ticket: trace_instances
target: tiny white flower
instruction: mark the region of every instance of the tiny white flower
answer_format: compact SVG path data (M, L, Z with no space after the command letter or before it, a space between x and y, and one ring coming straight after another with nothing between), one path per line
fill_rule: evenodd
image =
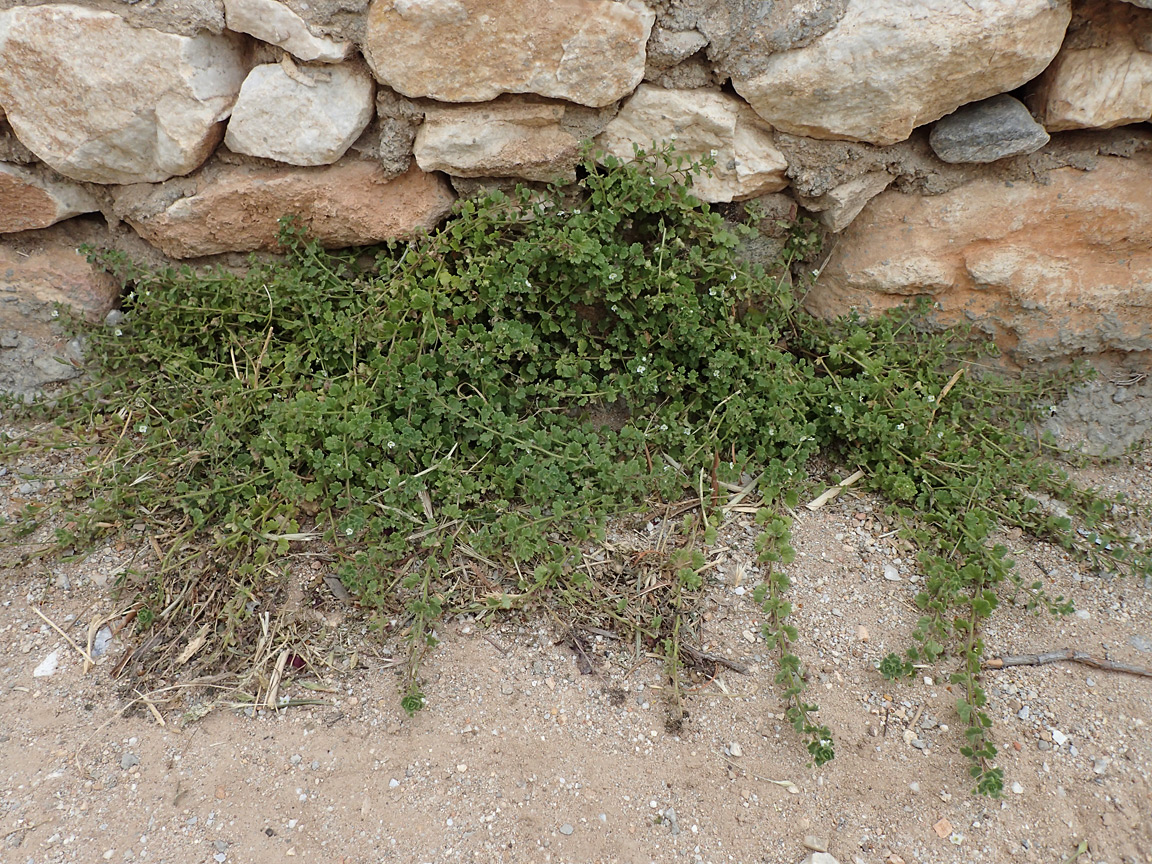
M646 367L643 365L641 365L637 367L637 374L642 374L646 371Z
M897 430L904 430L905 426L906 425L902 423L898 423L896 427Z
M613 273L609 274L609 280L612 281L616 281L620 278L619 274L613 272Z
M615 312L614 313L618 311L618 308L616 304L611 305L611 311Z
M718 151L715 149L711 149L710 152L710 156L712 157L716 157Z
M842 414L842 407L838 405L836 405L835 407L834 405L834 410L837 415Z
M122 335L122 330L118 328L114 331L114 335L118 337Z
M927 395L927 400L930 404L931 403L935 402L935 396L931 394Z
M677 136L676 134L672 134L669 136L671 141L675 141L677 140Z
M390 450L395 448L397 446L395 441L389 441L387 444L387 448Z
M730 274L730 281L735 281L737 277L735 273Z
M660 431L667 431L668 429L667 425L662 423L660 427Z
M138 433L142 434L146 434L148 431L148 426L142 423L137 426Z
M655 185L655 178L650 176L649 180L650 184L651 185Z
M51 313L51 317L55 319L59 317L59 311L55 309L53 309Z
M345 532L346 536L351 536L354 532L353 533L353 528L349 527L344 530L346 531Z
M938 439L942 439L943 437L943 433L942 431L938 431L937 435Z

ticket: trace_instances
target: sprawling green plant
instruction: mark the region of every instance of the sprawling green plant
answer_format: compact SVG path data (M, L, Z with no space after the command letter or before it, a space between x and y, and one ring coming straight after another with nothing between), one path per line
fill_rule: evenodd
M765 636L778 653L780 682L789 717L818 765L833 757L832 735L803 697L806 675L791 647L801 637L788 618L789 521L780 512L818 450L865 471L918 541L927 578L915 648L882 666L892 676L956 650L974 776L981 791L996 794L1002 783L982 706L979 626L1009 586L1035 604L1063 612L1068 605L1016 580L1003 549L988 540L996 526L1016 525L1118 563L1125 548L1106 501L1077 489L1043 461L1028 420L1033 407L1058 389L1060 381L998 379L983 368L984 350L959 335L918 333L913 310L872 321L818 322L801 313L786 276L792 259L813 247L809 228L794 230L775 271L767 272L742 258L741 239L757 228L729 222L691 196L684 183L698 167L665 152L626 165L608 156L586 162L576 192L558 188L465 200L439 231L377 250L324 251L291 219L283 224L283 257L253 261L246 271L141 268L112 252L98 255L128 286L120 328L89 331L94 366L91 384L66 401L61 421L103 431L109 448L93 462L59 542L73 547L140 522L163 525L168 548L159 571L139 586L140 621L161 623L180 614L218 619L217 663L256 626L256 599L273 597L285 581L282 560L297 545L321 535L337 550L343 582L368 609L403 610L414 656L403 685L406 710L422 706L416 658L434 642L433 626L446 612L592 602L580 551L614 515L689 498L700 517L671 541L665 565L673 591L658 611L634 615L624 592L602 602L608 616L664 648L673 675L681 663L677 643L692 629L689 596L702 590L703 562L692 550L712 544L731 488L763 500L759 554L768 572L756 596L766 611ZM1034 490L1068 499L1072 518L1109 538L1080 534L1036 504ZM462 583L461 555L488 568L483 590Z

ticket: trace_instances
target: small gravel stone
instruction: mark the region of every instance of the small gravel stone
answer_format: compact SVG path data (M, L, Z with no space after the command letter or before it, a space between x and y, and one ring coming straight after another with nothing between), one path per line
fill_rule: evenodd
M1019 795L1023 794L1024 790L1023 786L1017 781L1011 784L1011 790L1014 794Z
M737 759L742 756L742 749L738 742L732 742L726 746L727 754Z
M122 770L128 770L131 768L140 764L140 759L136 754L129 752L122 755L120 762Z
M1085 678L1085 685L1088 687L1095 687L1096 685L1094 678L1090 677Z
M566 836L570 835L575 831L572 825L568 823L564 823L559 829L560 833Z
M1067 743L1068 737L1058 730L1052 728L1051 731L1053 742L1056 746L1062 746Z
M1047 751L1052 749L1052 744L1046 740L1040 739L1037 743L1038 750L1043 751Z
M883 576L885 580L894 582L901 581L901 578L895 565L889 563L884 565Z
M1093 770L1096 775L1104 775L1111 763L1111 759L1107 757L1103 757L1095 760L1094 759Z

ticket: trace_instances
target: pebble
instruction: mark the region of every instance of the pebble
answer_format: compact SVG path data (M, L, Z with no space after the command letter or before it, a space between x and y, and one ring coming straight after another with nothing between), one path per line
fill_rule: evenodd
M1068 737L1058 730L1054 729L1050 729L1054 743L1058 746L1062 746L1068 741Z
M1018 719L1023 720L1027 720L1030 716L1031 713L1029 705L1024 705L1017 713Z
M1103 775L1107 770L1111 762L1111 758L1106 757L1094 759L1093 770L1096 775Z
M1047 751L1053 748L1050 742L1040 739L1037 743L1038 750L1043 751Z
M1089 610L1078 610L1074 613L1076 617L1082 620L1089 620L1091 616Z
M893 564L887 563L884 566L883 576L885 580L894 582L901 581L901 578L897 569Z
M573 834L574 828L571 824L565 823L559 829L560 833L566 836Z
M120 762L122 770L128 770L131 768L140 764L140 759L136 754L128 752L122 755Z
M738 758L742 756L742 747L736 742L730 742L725 748L726 753L734 758Z
M677 815L673 807L669 807L664 810L662 815L664 820L669 826L673 835L677 835L681 832L678 824Z
M805 835L802 841L803 846L808 849L818 852L827 852L828 844L827 838L819 837L815 835Z
M1134 648L1139 651L1147 653L1152 653L1152 639L1139 635L1133 635L1129 637L1129 644Z
M1085 678L1085 685L1088 687L1095 687L1096 685L1094 678L1090 677Z
M1023 786L1017 781L1014 781L1011 785L1011 790L1014 794L1019 795L1023 794L1024 790Z
M60 652L57 650L52 652L33 670L33 677L48 677L54 674L58 666Z
M856 632L857 638L862 642L868 642L870 637L868 629L863 625L859 625Z

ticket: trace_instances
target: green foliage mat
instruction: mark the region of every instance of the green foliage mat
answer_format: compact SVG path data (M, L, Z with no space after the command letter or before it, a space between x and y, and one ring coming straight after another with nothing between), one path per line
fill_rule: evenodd
M141 625L159 627L190 618L213 629L220 665L256 626L253 599L272 597L284 582L283 556L318 535L334 547L343 584L368 610L403 611L414 648L403 694L406 709L422 706L417 661L438 618L451 611L496 611L546 603L563 620L597 605L618 627L629 623L662 646L674 680L703 580L703 558L734 495L762 502L758 548L767 573L759 592L786 710L817 765L833 757L832 735L803 697L804 673L790 646L802 636L788 622L789 503L794 505L809 459L818 453L867 475L867 483L887 496L919 547L927 579L913 648L883 665L891 677L952 653L974 777L981 791L996 794L1002 785L980 687L980 622L1006 597L1061 613L1068 604L1018 580L991 532L1012 525L1075 548L1099 567L1145 566L1113 526L1124 505L1075 488L1045 460L1031 420L1036 408L1051 404L1068 379L1001 379L985 368L991 352L962 335L921 333L913 310L872 321L811 319L797 307L787 266L813 247L814 234L794 226L775 273L747 263L740 244L757 226L729 224L685 189L693 167L666 151L633 164L587 160L578 191L518 192L462 201L446 226L427 236L373 251L325 252L286 220L282 259L252 262L247 272L142 269L112 252L97 256L126 282L122 325L88 332L94 366L90 385L55 406L62 423L101 429L107 446L73 494L80 501L59 544L86 549L99 535L141 522L165 526L169 547L159 568L135 580ZM625 591L607 602L580 567L582 545L596 541L611 516L684 500L692 505L664 563L672 588L659 615L639 620ZM457 557L465 552L502 573L484 593L459 591ZM1033 493L1066 501L1067 517L1042 508Z

